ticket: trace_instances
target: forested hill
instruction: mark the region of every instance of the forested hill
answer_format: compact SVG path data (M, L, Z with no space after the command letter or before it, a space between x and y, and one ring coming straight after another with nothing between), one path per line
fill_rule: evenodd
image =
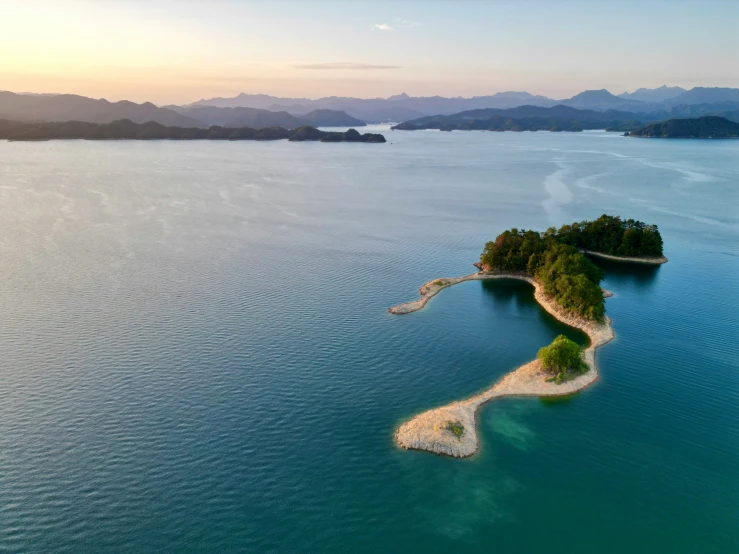
M384 135L367 133L361 134L354 129L343 132L328 132L305 126L290 130L280 127L269 127L258 129L247 127L234 128L215 126L206 129L194 127L169 127L153 122L138 124L128 120L120 120L110 123L98 124L75 121L56 123L21 123L14 121L0 120L0 139L24 141L63 139L112 140L120 139L137 140L155 140L159 139L180 140L274 140L287 139L291 141L350 142L385 143Z
M692 119L672 119L664 122L648 125L628 133L629 136L638 137L665 138L739 138L739 124L723 117L713 116L706 116Z
M637 128L650 119L644 119L642 114L612 110L601 112L590 110L582 110L562 105L552 107L524 106L507 109L485 109L471 110L451 115L430 116L407 121L393 127L394 130L409 130L438 129L443 131L460 130L521 131L536 131L540 130L557 131L578 131L611 128L621 130L628 130Z
M552 227L543 233L515 228L505 231L493 241L487 243L480 259L480 267L486 271L521 271L540 280L546 293L555 299L564 309L586 318L600 320L606 311L600 286L601 275L597 267L580 252L581 248L622 256L662 256L662 239L656 226L630 219L624 220L619 217L604 215L594 221L583 221L563 226L558 230Z

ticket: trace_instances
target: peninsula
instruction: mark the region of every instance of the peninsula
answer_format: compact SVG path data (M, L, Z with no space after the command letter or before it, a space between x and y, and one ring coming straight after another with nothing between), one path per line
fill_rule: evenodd
M0 138L15 141L39 141L59 139L111 140L272 140L339 142L386 143L384 135L368 133L362 134L353 129L343 132L332 132L324 131L308 126L303 126L290 130L280 127L267 127L260 129L245 127L234 128L214 126L208 128L165 126L152 121L141 124L125 119L102 124L75 121L38 123L31 123L0 120Z
M596 244L617 251L628 251L629 256L606 254L609 259L628 261L650 259L662 259L662 240L656 226L604 215L594 221L585 221L564 226L558 231L552 228L543 233L513 229L506 231L486 245L477 266L480 271L463 277L438 279L426 283L420 289L421 299L389 308L392 314L406 314L423 308L429 300L443 289L465 281L491 279L519 279L534 285L536 301L557 319L586 333L590 340L589 346L580 352L579 347L564 337L559 337L549 346L540 350L538 358L510 372L491 387L469 398L421 413L401 425L395 432L395 440L402 448L423 450L456 457L472 456L477 450L476 413L481 405L493 399L508 396L560 396L574 393L595 382L599 375L595 357L596 349L614 338L610 320L605 314L604 298L612 294L600 288L601 273L578 249L578 243Z

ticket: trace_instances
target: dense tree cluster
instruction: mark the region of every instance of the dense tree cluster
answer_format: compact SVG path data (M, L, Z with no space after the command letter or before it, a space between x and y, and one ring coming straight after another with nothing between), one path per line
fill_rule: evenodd
M635 256L646 255L657 256L662 254L662 240L656 226L632 220L622 220L618 217L604 215L594 221L584 221L563 226L559 231L552 227L543 233L513 228L504 232L493 242L488 242L481 256L482 265L494 270L522 272L537 278L542 284L546 293L554 298L563 308L589 319L601 320L605 312L605 306L600 287L601 274L597 267L578 250L587 249L616 255Z
M559 382L569 377L573 377L586 372L588 368L581 356L581 349L578 344L563 335L558 335L550 345L542 348L538 351L537 356L541 363L543 368L554 375L555 379Z
M573 246L559 243L554 235L532 231L514 229L506 231L497 237L496 241L487 243L481 257L481 263L493 269L524 272L540 280L546 293L554 298L563 308L590 319L602 320L605 310L602 294L599 284L601 279L599 270Z
M656 225L650 225L632 219L624 220L617 216L604 215L593 221L584 221L562 226L557 232L551 227L546 233L555 234L558 241L581 249L592 250L612 255L629 256L661 256L663 252L663 241Z

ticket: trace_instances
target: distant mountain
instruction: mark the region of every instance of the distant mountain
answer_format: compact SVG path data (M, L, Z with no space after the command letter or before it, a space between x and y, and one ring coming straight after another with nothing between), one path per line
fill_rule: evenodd
M644 116L644 121L656 121L680 118L698 117L708 115L716 115L723 116L724 113L731 113L739 109L739 102L716 102L718 103L696 104L685 104L669 107L645 114L639 114Z
M580 109L585 109L603 111L610 109L639 112L653 110L655 107L645 102L621 98L612 94L604 89L599 90L588 90L578 94L569 99L561 101L560 104Z
M451 115L429 116L405 122L392 128L399 130L437 129L442 130L523 130L580 131L587 129L617 128L623 130L637 128L645 121L639 119L641 114L611 110L603 112L592 110L582 110L562 105L552 107L524 106L502 110L493 109L470 110Z
M200 122L169 109L158 107L150 103L138 104L127 101L112 102L102 99L93 99L81 96L64 94L56 95L38 95L18 94L10 92L0 92L0 118L21 121L68 121L73 120L94 123L106 123L121 119L127 119L139 123L154 121L163 125L176 125L186 127L204 125Z
M714 115L725 118L731 121L739 123L739 109L736 110L718 111L713 114Z
M664 85L656 89L640 88L631 93L625 92L617 96L628 100L634 100L653 103L660 103L675 97L688 91L681 87L668 87Z
M307 106L313 101L306 98L283 98L261 94L251 94L241 93L235 97L217 97L209 99L202 99L182 107L208 106L233 108L240 107L247 107L261 109L267 109L276 104L290 104Z
M329 110L315 110L297 117L285 111L273 111L262 109L242 107L225 107L199 106L172 108L182 114L202 122L208 126L215 125L230 127L246 127L259 128L277 126L292 129L307 125L320 126L339 126L343 127L366 126L364 122L350 116L343 111Z
M439 96L427 97L413 97L404 93L384 98L365 99L348 97L326 97L315 100L300 98L281 98L265 95L255 95L242 93L233 98L220 98L206 99L193 103L188 107L201 106L271 108L278 107L299 116L310 110L326 109L344 111L349 115L366 122L392 122L405 120L431 114L449 114L469 109L482 108L507 108L527 104L552 106L557 102L549 98L532 95L526 92L503 92L492 95L468 98L448 98Z
M739 102L739 89L735 88L703 87L696 87L688 91L667 101L666 104L670 106L676 106L684 104L707 104L723 102Z
M722 117L709 116L689 119L672 119L664 122L648 125L628 133L629 136L638 137L665 138L739 138L739 124Z
M300 116L310 112L312 110L300 104L283 105L281 104L271 104L268 109L271 111L285 111L291 114L296 116Z
M386 139L380 134L361 134L354 129L343 132L328 132L305 126L292 130L279 127L271 127L256 129L247 127L233 128L214 126L209 128L165 126L152 121L140 124L125 119L108 123L100 124L76 121L35 123L24 123L0 119L0 138L16 141L32 141L62 139L107 140L274 140L287 139L293 141L350 142L383 143Z
M640 89L617 96L604 89L598 90L588 90L567 99L557 100L520 91L511 91L469 98L433 96L429 97L416 97L403 93L384 98L368 99L332 96L314 100L303 98L281 98L267 95L242 93L235 97L204 99L192 104L228 107L238 106L286 111L299 117L312 110L325 109L343 111L353 117L369 123L405 121L431 115L449 115L475 109L507 109L525 105L544 107L563 105L579 109L603 111L610 110L628 111L636 113L646 113L681 105L703 104L735 100L739 94L739 89L695 88L688 91L679 87L663 87L655 89Z
M343 111L324 109L318 109L300 116L300 120L307 122L309 125L321 127L356 127L367 126L364 122L347 114Z
M215 125L229 127L244 127L261 128L275 126L290 128L295 128L308 124L304 121L284 111L277 112L261 109L240 107L236 108L205 106L195 106L187 108L174 107L178 112L193 119L203 122L207 126Z

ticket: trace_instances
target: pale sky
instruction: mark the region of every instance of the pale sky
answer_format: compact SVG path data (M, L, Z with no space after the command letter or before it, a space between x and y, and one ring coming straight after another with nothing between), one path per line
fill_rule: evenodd
M233 96L241 92L315 98L328 95L375 97L405 92L412 95L475 96L510 90L524 90L557 98L568 97L583 90L606 88L614 93L659 85L739 87L739 0L543 1L349 1L127 0L0 0L0 90L73 93L116 100L151 101L158 104L183 103L215 96Z

